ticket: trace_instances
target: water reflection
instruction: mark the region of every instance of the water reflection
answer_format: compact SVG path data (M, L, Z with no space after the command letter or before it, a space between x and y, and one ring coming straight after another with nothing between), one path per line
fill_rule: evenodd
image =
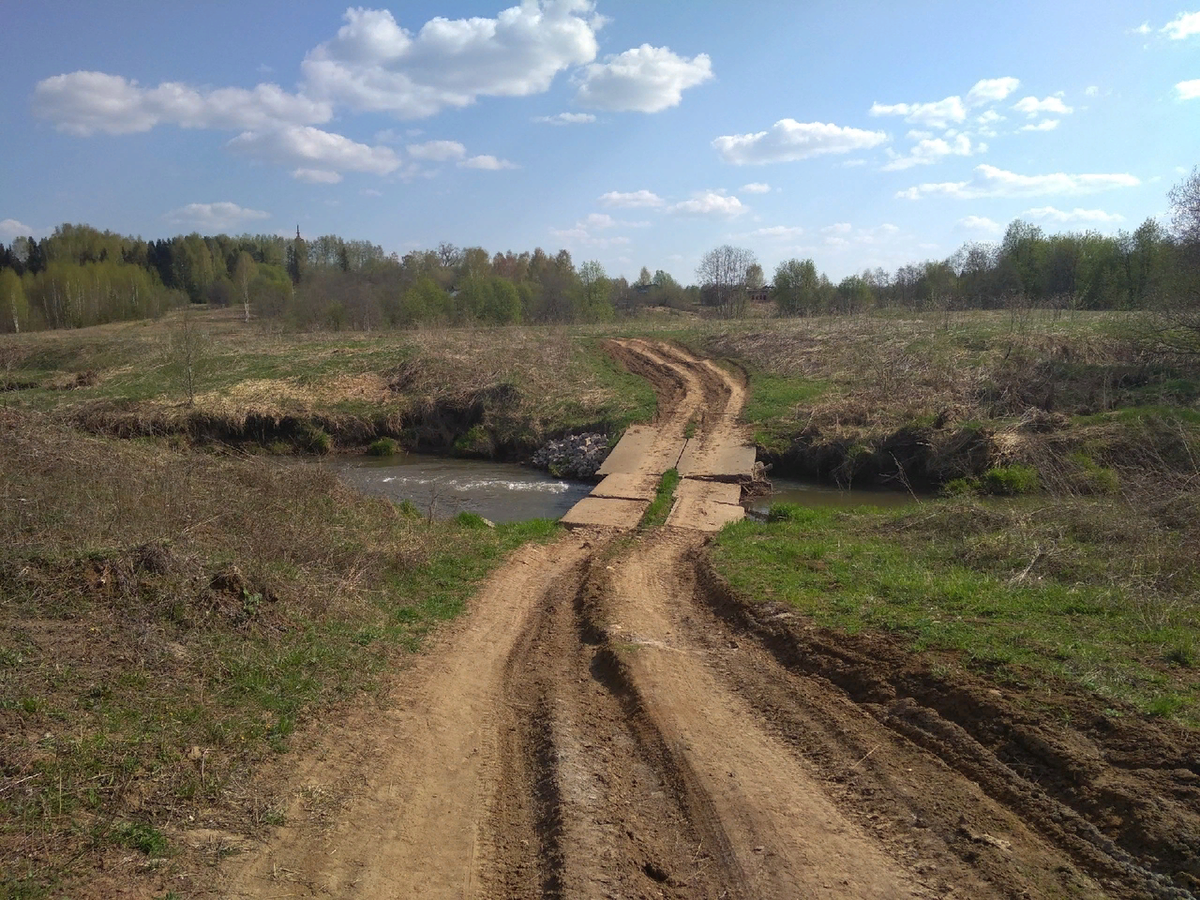
M869 506L888 508L907 506L917 502L913 495L905 491L874 487L843 489L834 486L772 477L773 492L769 495L755 498L743 504L751 514L765 516L773 503L787 503L810 507L832 507L845 508Z

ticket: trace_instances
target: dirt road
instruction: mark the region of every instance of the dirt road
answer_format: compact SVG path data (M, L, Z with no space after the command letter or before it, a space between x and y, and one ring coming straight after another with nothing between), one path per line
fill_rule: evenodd
M765 618L742 606L706 566L701 549L707 532L740 515L735 492L747 458L736 420L745 396L741 377L671 346L629 341L613 344L614 355L653 382L660 398L660 421L634 433L570 533L552 546L525 548L492 578L467 615L418 660L384 710L363 711L330 729L296 765L286 822L264 843L228 861L216 894L232 897L553 897L822 898L1191 896L1163 873L1172 866L1108 834L1015 753L999 754L959 724L988 708L954 718L947 702L921 701L912 673L889 660L886 645L824 643L777 611ZM997 697L990 710L1026 736L1029 758L1069 767L1096 754L1035 733ZM684 476L667 526L647 534L632 531L662 471L673 466ZM1137 789L1116 770L1108 782L1116 799ZM959 704L982 702L964 688ZM1189 798L1162 799L1183 808Z

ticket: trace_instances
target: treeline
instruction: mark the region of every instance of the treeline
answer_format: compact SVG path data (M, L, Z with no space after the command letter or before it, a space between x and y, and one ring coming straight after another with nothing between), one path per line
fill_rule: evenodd
M239 307L246 317L281 321L289 327L368 330L426 324L607 321L620 310L651 302L687 303L688 293L665 272L645 276L633 287L622 278L610 279L600 263L590 260L576 267L568 251L490 254L481 247L458 248L444 242L437 249L388 255L377 245L328 235L309 240L272 235L204 236L193 234L149 242L81 225L65 224L41 241L25 236L0 249L0 331L87 326L126 319L150 317L187 302Z
M859 312L873 308L946 309L998 309L1015 305L1102 310L1157 308L1194 295L1200 283L1193 265L1194 250L1187 241L1173 235L1151 218L1133 232L1107 236L1092 232L1053 234L1020 219L1010 224L1000 244L968 243L947 259L900 267L893 274L877 268L833 283L817 270L812 260L790 259L778 265L770 293L782 314L795 315Z

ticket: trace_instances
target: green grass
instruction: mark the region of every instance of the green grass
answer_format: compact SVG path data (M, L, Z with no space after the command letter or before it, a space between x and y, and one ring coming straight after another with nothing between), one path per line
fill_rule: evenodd
M676 469L672 468L663 473L656 491L655 497L645 511L639 524L640 528L646 530L661 526L666 520L669 515L673 505L675 491L680 481L680 477Z
M936 501L915 512L845 511L784 506L773 508L768 522L745 521L724 528L711 547L715 564L741 594L752 600L788 603L820 626L848 631L881 630L907 636L914 650L958 651L967 662L1001 679L1064 679L1108 697L1129 701L1152 715L1171 715L1193 724L1200 723L1200 687L1194 668L1200 576L1184 545L1161 564L1184 567L1182 582L1158 594L1123 579L1140 556L1143 569L1149 561L1135 544L1116 552L1108 536L1087 530L1108 525L1089 518L1120 512L1107 505L1090 509L1080 500L1070 515L1040 509L1041 525L1029 525L1030 507L1014 500L987 509L971 503Z
M785 449L789 433L794 427L797 409L802 405L812 402L826 393L828 386L825 382L789 378L763 373L754 372L749 377L747 401L742 412L742 420L755 426L755 441L766 448L780 450Z

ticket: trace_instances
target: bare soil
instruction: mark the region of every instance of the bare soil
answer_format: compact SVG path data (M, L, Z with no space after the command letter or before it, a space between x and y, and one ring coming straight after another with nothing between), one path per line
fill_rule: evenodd
M807 627L784 609L746 604L705 563L703 504L680 501L660 530L630 533L637 519L573 531L550 547L526 547L492 577L467 614L404 671L387 703L325 724L276 776L290 795L284 823L224 862L210 895L229 897L676 897L680 898L1187 897L1200 886L1200 745L1187 731L1098 725L1085 697L1066 698L1063 707L1085 717L1065 725L1031 711L1030 698L980 682L945 685L884 638L838 636ZM660 412L630 483L676 465L689 421L697 425L692 463L698 485L720 483L723 463L745 439L735 422L746 393L740 377L671 346L626 340L613 345L614 355L656 385Z

